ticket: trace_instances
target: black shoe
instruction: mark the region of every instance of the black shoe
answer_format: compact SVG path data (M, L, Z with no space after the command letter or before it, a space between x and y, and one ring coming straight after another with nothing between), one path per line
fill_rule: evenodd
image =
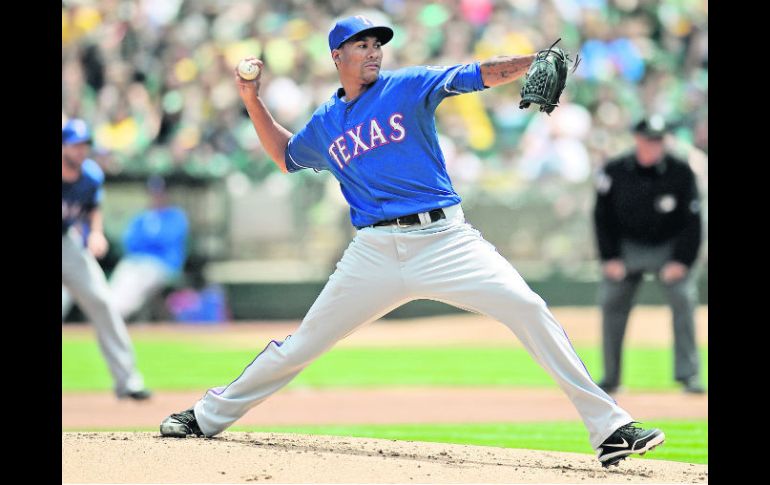
M697 377L692 377L681 381L683 385L683 390L685 393L698 394L704 394L706 391L702 384L700 383L700 379Z
M204 435L197 423L194 413L193 408L178 413L172 414L163 420L160 426L160 431L162 436L176 437L183 438L189 435L194 435L199 437Z
M635 453L643 455L648 451L663 443L665 439L664 433L658 429L645 430L632 425L636 422L632 422L619 428L608 438L602 443L597 451L597 456L603 467L607 468L612 465L617 465L630 454Z
M142 390L130 392L126 392L118 394L118 399L132 399L137 401L141 401L149 399L152 395L151 391L147 389L142 389Z

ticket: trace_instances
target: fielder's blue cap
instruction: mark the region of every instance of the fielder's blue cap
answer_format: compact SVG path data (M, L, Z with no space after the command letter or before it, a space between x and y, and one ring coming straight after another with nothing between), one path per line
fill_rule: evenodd
M161 194L166 192L166 183L165 179L161 176L157 175L153 175L148 178L146 184L147 190L152 194Z
M365 32L369 33L378 38L382 45L390 41L394 34L393 30L387 26L375 25L374 22L363 16L359 15L345 18L338 21L331 29L329 33L329 44L330 50L337 49L345 42L354 36L360 33Z
M69 119L62 129L62 144L68 145L71 144L76 144L91 141L91 134L86 123L81 119Z

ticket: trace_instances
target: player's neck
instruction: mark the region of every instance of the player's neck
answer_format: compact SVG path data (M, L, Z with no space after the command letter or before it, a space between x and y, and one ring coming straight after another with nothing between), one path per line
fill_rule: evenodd
M62 166L62 181L67 182L74 182L78 180L80 176L80 170L75 168L70 167L67 163L63 161Z
M362 94L370 87L372 83L367 84L363 84L359 81L355 81L347 83L343 81L342 83L344 92L341 98L343 101L348 102L352 101L356 99Z

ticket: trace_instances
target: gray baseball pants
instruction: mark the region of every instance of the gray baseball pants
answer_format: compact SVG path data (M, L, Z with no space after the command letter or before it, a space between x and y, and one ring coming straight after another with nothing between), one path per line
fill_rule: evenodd
M595 384L571 344L564 330L553 316L542 299L530 289L515 269L473 227L466 223L460 205L444 209L448 219L409 227L385 226L363 228L357 232L322 291L293 335L283 341L272 341L230 385L209 389L193 408L201 431L208 437L222 432L252 408L289 383L300 371L350 333L411 300L426 299L441 301L494 318L512 330L530 354L554 379L577 409L589 432L591 445L596 448L619 427L632 421L631 416Z
M621 384L622 346L629 315L634 303L634 298L645 273L650 272L656 274L656 279L666 298L672 311L674 335L674 378L679 381L700 377L700 361L696 343L694 314L698 301L696 281L697 277L694 271L689 271L686 277L670 284L663 283L659 277L659 272L665 263L671 260L673 247L670 243L654 246L643 245L625 240L621 244L621 253L626 269L627 275L622 281L614 281L604 277L600 289L600 303L602 310L602 324L604 367L603 383L609 386L617 386Z
M111 302L111 297L104 273L95 259L80 242L77 233L70 231L62 237L62 282L93 325L96 331L99 345L115 384L115 391L118 396L144 389L143 377L137 369L131 341L124 322Z

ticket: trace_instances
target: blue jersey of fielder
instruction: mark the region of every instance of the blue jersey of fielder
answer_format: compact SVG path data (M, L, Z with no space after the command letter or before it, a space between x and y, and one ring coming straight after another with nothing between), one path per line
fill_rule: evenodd
M124 248L128 256L151 257L163 264L171 273L178 273L182 270L186 256L186 246L189 222L182 207L172 206L146 210L139 213L130 221L124 233L123 240Z
M80 178L73 183L62 181L62 236L74 224L81 221L90 211L99 206L103 196L104 173L96 162L91 159L86 159L82 165Z
M484 89L479 62L468 64L445 67L435 66L421 66L381 72L378 79L354 101L346 102L341 99L341 89L327 102L316 110L309 122L290 139L285 154L286 168L291 172L306 168L331 171L340 183L342 192L350 206L352 225L362 227L384 220L458 204L461 199L452 186L437 138L434 113L440 102L446 97Z

